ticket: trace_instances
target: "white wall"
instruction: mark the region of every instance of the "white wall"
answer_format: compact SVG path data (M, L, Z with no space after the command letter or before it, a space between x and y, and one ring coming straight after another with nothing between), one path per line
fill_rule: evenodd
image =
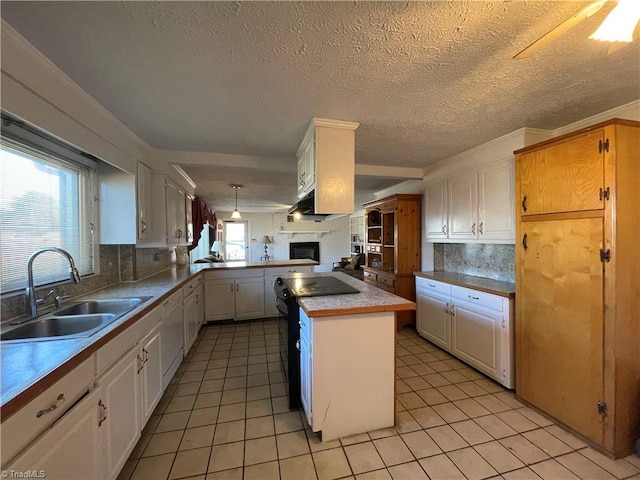
M248 261L258 262L264 254L264 245L261 241L264 236L268 235L273 243L268 246L269 255L275 260L284 260L289 258L289 243L294 242L305 242L318 241L320 245L320 265L316 267L316 271L330 271L334 262L339 261L341 257L349 256L349 216L344 216L336 219L317 222L302 220L287 222L288 215L282 214L241 212L242 220L248 221L248 227L250 245ZM216 211L217 217L223 220L229 220L232 212L224 211Z

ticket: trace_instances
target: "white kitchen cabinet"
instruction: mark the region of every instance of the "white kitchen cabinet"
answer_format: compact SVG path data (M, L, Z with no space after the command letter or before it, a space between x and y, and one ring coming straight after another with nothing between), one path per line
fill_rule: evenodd
M444 349L449 350L451 345L451 327L449 307L450 299L450 290L448 285L428 281L426 282L419 282L416 278L416 313L417 317L416 326L417 331L425 338Z
M420 335L489 376L508 388L514 388L514 335L513 316L514 302L508 298L472 289L420 277L416 277L417 313L417 330Z
M450 177L429 182L425 185L425 212L426 240L434 242L479 243L515 243L514 190L514 179L513 160L503 160Z
M382 312L363 314L309 318L301 307L300 312L301 399L308 422L314 432L322 431L322 442L346 436L394 426L395 329L395 312ZM368 332L366 342L358 341L364 331Z
M98 405L101 410L101 418L98 422L101 440L101 476L84 478L116 478L139 438L142 428L140 420L140 387L138 375L138 348L132 348L129 352L96 381L96 385L100 392Z
M193 201L195 197L189 194L185 194L185 208L186 230L186 241L190 246L193 242L194 237L193 214Z
M205 320L212 321L230 319L239 320L264 317L265 313L265 284L264 269L248 269L235 271L230 270L205 273Z
M306 137L305 142L301 148L301 154L297 163L297 177L298 181L297 190L298 198L301 198L308 194L315 186L315 135Z
M497 240L514 241L515 236L514 187L514 164L510 161L505 161L486 166L478 169L478 222L477 231L479 240Z
M197 337L199 329L203 321L202 315L204 302L203 293L203 286L202 277L200 276L190 282L187 286L183 287L184 323L184 354L186 355L195 341Z
M187 233L186 193L164 175L158 172L151 172L151 203L154 207L151 211L151 232L145 244L149 246L175 246L188 244Z
M102 456L100 422L103 417L103 410L99 405L101 390L97 389L89 393L78 402L36 441L12 462L2 467L4 471L25 472L29 471L44 472L47 478L54 479L76 479L80 480L104 478Z
M318 118L313 118L297 151L298 164L297 173L297 193L300 198L315 190L315 212L319 214L351 214L354 210L355 146L355 131L360 124L357 123Z
M161 333L162 325L159 323L140 340L138 352L139 357L138 374L140 381L141 411L141 425L143 428L151 416L161 397L163 392L162 377L163 379L161 352Z
M448 238L456 241L471 240L477 240L477 171L469 172L453 177L448 180Z
M139 240L145 240L150 237L151 197L151 171L149 167L139 161L137 165L136 188L137 214L137 235Z
M163 378L163 389L165 389L180 364L182 359L183 343L183 315L182 292L181 290L171 295L162 305L161 355Z

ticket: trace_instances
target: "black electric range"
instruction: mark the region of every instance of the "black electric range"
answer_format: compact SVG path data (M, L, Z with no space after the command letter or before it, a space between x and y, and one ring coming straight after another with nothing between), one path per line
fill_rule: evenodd
M291 278L285 279L278 277L273 285L276 296L276 303L278 310L281 314L279 325L280 345L281 356L285 373L289 386L289 406L291 410L301 407L300 390L300 359L299 342L300 334L298 297L360 293L359 290L332 276L319 276L317 277Z

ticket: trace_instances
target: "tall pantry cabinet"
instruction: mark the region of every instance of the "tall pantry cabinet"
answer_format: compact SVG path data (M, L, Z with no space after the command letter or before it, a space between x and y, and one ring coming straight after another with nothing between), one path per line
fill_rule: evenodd
M516 151L516 203L518 207L516 257L516 394L522 399L558 420L610 455L620 457L633 453L635 441L640 437L640 218L640 122L615 119Z

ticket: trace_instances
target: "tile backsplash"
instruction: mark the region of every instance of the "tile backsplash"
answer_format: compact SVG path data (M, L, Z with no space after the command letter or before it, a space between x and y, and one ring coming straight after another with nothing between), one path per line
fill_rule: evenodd
M163 248L137 248L133 245L99 245L100 274L83 277L81 284L73 284L69 282L63 282L52 287L56 289L56 295L75 297L80 296L123 281L135 281L157 273L171 266L176 260L176 255L173 249ZM25 296L23 292L16 292L3 295L0 301L0 318L3 323L24 314L26 310ZM51 296L44 305L38 307L46 309L54 301Z
M439 270L483 277L504 281L515 282L515 246L506 244L474 244L470 243L458 244L449 244L435 243L434 248L434 270Z

